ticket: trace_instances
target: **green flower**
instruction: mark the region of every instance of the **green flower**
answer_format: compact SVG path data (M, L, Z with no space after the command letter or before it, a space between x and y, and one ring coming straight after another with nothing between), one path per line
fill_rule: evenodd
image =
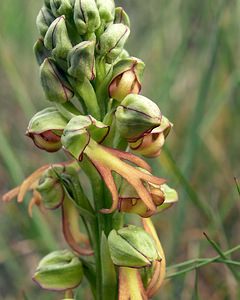
M81 283L83 276L83 271L82 264L78 257L68 250L63 250L59 251L55 251L49 254L42 259L39 263L35 273L33 277L34 282L36 282L41 288L49 290L59 291L63 291L77 287Z
M33 116L29 123L26 134L30 137L38 148L45 150L49 152L55 152L62 148L61 140L61 136L66 125L67 121L58 111L55 107L49 107L39 112Z
M161 124L161 113L158 107L154 102L147 98L143 96L134 94L129 94L121 103L118 107L115 114L116 116L117 126L118 130L122 137L127 139L129 141L136 141L145 134Z
M156 245L152 237L145 231L140 227L129 225L130 226L117 230L112 230L109 235L108 240L110 252L113 262L115 265L123 267L130 267L137 268L149 266L155 261L160 261L161 258L157 250Z

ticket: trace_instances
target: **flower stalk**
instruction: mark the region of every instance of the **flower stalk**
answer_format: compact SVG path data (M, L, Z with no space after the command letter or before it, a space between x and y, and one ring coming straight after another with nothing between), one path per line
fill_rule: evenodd
M146 300L152 298L163 285L166 269L165 255L150 216L160 213L174 204L178 199L177 192L166 184L166 179L158 177L153 174L150 166L142 157L154 158L159 156L169 133L173 125L162 113L156 103L140 94L143 82L143 73L145 65L140 59L130 56L126 50L125 45L130 34L130 19L122 7L115 7L114 0L46 0L37 17L37 26L40 36L34 46L34 53L40 69L40 81L46 98L52 105L34 115L30 121L26 133L39 150L45 150L51 154L62 150L67 156L66 162L50 164L39 168L28 177L21 184L4 195L3 200L7 202L16 197L19 204L23 201L27 192L32 191L32 197L29 203L29 215L33 217L32 211L37 207L44 216L50 211L60 210L59 227L69 249L56 251L46 255L37 266L33 279L41 288L53 291L63 291L65 300L74 300L75 289L81 289L81 280L86 277L95 300ZM126 214L141 217L142 226L138 227L127 223ZM147 279L143 276L144 272L148 274Z

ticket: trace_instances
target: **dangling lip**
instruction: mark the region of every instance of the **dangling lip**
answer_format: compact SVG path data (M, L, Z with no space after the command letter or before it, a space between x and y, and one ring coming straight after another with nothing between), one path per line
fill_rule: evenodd
M139 198L143 201L148 209L152 212L156 212L157 209L150 192L145 188L144 182L147 182L159 185L165 183L165 179L156 177L151 174L148 174L125 162L128 161L144 169L151 170L148 164L140 158L130 153L121 151L115 149L109 148L102 146L91 140L88 147L85 150L85 154L90 160L100 174L107 187L112 195L112 206L107 209L105 208L100 211L103 213L111 213L118 209L119 197L117 188L113 177L112 172L114 172L118 174L126 180L129 184L133 186L137 193Z

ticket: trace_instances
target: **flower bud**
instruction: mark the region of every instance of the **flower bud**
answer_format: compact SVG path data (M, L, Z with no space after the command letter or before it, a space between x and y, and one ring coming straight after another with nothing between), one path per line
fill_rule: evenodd
M84 41L77 45L69 52L68 59L68 73L72 76L80 80L87 76L88 80L93 80L95 77L95 59L94 55L95 47L95 42L91 41Z
M74 13L74 21L79 34L82 35L87 33L91 33L98 29L101 23L101 22L98 9L95 0L80 0L82 1L77 0L76 2L75 0Z
M101 143L107 135L109 131L109 127L101 122L98 121L91 116L76 116L70 120L65 129L61 139L64 147L74 158L78 160L82 160L83 153L85 149L89 143L91 138L95 140L97 143Z
M52 22L46 33L44 40L44 43L47 49L52 50L54 57L65 60L67 56L69 51L72 47L72 45L69 38L65 20L65 16L60 16Z
M138 268L142 267L149 266L155 261L162 260L156 248L156 245L152 237L140 227L129 225L130 226L117 230L112 230L109 235L108 240L111 257L115 265L123 267L129 267Z
M71 0L50 0L50 5L52 12L56 17L64 15L69 15L71 13L72 9L72 5Z
M51 167L44 172L41 177L38 184L37 189L41 196L43 204L46 209L55 209L62 205L64 199L65 193L64 189L58 178L58 174L62 174L65 169L65 167L61 165L57 166Z
M108 23L114 20L115 6L114 0L96 0L97 5L101 19L102 20L103 20L107 23Z
M60 103L64 103L70 100L74 95L72 88L69 83L65 76L56 65L55 60L51 58L46 58L40 68L40 76L43 89L48 100L53 102Z
M112 80L109 86L109 96L116 100L121 101L129 94L139 94L141 87L141 81L145 65L141 60L133 57L130 58L122 59L114 65L113 72Z
M116 122L118 130L122 137L127 139L129 141L136 141L146 133L151 131L154 128L160 125L161 121L161 113L157 105L153 102L147 98L143 96L134 94L129 94L121 103L118 107L115 114L116 116Z
M130 30L126 25L120 24L113 24L108 27L107 28L106 30L100 37L98 48L99 54L103 56L105 56L107 63L112 63L119 55L122 51L129 35L130 34Z
M130 21L129 17L122 7L117 7L115 10L115 17L114 22L115 24L120 23L125 25L129 27L130 29Z
M54 20L54 16L52 14L51 10L45 6L43 6L40 10L37 16L36 20L36 24L39 32L42 37L44 37L49 27Z
M66 119L59 113L55 107L49 107L39 112L33 116L29 123L26 134L30 137L38 148L45 150L49 152L55 152L62 148L61 141L61 137L63 130L67 123Z
M39 263L36 271L33 277L33 279L41 288L49 290L59 291L63 291L77 287L81 283L83 276L83 271L82 264L78 257L68 250L63 250L61 251L55 251L49 254L42 259Z
M50 51L44 46L44 42L42 38L38 39L36 43L35 43L33 48L36 59L39 65L41 65L45 59L51 55L51 51Z
M129 145L132 151L133 152L144 156L149 158L153 158L159 156L161 152L161 150L165 142L165 140L169 133L173 125L169 121L166 117L162 116L161 123L161 125L155 128L149 133L148 133L142 137L138 140L133 142L130 142Z

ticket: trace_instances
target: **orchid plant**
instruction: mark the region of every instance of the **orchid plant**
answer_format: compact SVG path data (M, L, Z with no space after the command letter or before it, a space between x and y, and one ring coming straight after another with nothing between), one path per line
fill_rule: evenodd
M19 186L4 195L4 201L9 201L16 197L21 204L28 190L32 192L32 198L29 203L29 215L36 205L44 215L49 210L61 210L61 229L68 245L68 250L57 250L45 256L39 263L32 279L43 289L63 292L65 299L76 299L76 289L81 288L81 282L84 276L89 282L93 298L99 300L134 300L149 299L156 294L164 281L166 264L163 250L150 216L160 213L177 201L177 192L168 186L165 179L154 176L149 165L143 158L157 158L173 125L161 112L155 103L140 94L145 64L140 59L130 56L124 47L130 33L130 22L128 16L122 7L115 7L114 0L46 0L37 17L37 27L41 36L34 46L35 57L40 67L40 79L46 98L52 105L33 115L26 132L38 148L52 153L62 150L66 153L67 161L42 166L32 174Z

